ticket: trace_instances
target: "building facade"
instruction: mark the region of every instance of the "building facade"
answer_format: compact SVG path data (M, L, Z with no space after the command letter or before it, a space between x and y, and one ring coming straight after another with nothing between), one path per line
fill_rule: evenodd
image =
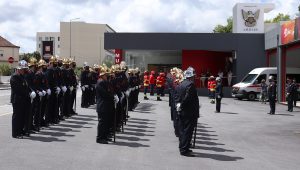
M99 64L105 62L114 62L114 58L115 56L113 51L105 50L104 47L104 33L109 32L113 33L115 32L112 28L105 24L97 24L81 22L60 22L60 29L61 41L60 56L65 57L70 57L75 59L80 67L84 62L88 62L90 65L95 64Z
M37 32L36 39L36 51L37 51L46 59L53 55L56 56L60 56L60 41L61 43L60 36L60 32Z
M13 44L1 36L0 37L0 64L8 64L8 60L11 56L14 60L15 61L11 64L14 66L16 66L19 60L19 51L20 47Z

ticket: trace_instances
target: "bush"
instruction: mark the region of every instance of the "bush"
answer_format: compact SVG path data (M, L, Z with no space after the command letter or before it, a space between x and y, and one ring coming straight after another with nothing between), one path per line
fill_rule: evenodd
M7 64L0 64L0 75L5 76L10 76L11 74L11 67Z

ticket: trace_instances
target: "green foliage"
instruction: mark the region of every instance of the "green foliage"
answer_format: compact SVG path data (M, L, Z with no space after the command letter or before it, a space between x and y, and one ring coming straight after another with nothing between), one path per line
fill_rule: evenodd
M33 57L37 59L38 62L41 58L41 56L39 52L37 51L36 51L32 53L26 53L22 55L20 55L20 60L24 60L29 61L29 58Z
M110 68L113 64L114 64L112 60L106 59L102 62L102 64L106 64L106 66Z
M10 76L11 74L11 69L10 65L6 64L0 64L0 75L5 76Z
M215 27L213 31L215 33L231 33L232 31L233 24L233 20L232 17L229 17L227 20L227 25L223 25L225 26L219 24L216 26Z
M290 15L286 14L279 13L275 18L268 20L265 21L265 23L277 23L281 21L287 21L291 20Z

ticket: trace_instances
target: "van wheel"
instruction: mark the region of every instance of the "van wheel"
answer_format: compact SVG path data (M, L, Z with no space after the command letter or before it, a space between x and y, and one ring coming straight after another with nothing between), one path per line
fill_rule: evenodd
M242 98L240 97L237 98L238 100L242 100Z
M254 93L249 93L248 96L248 100L252 101L256 99L256 94Z

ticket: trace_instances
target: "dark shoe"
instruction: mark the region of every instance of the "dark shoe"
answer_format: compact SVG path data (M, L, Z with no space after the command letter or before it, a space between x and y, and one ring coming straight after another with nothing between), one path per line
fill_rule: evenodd
M220 111L215 111L215 113L220 113Z
M104 139L97 139L96 142L102 144L108 144L108 141Z
M184 153L180 153L180 155L188 157L195 157L195 155L194 155L190 152L182 152Z

